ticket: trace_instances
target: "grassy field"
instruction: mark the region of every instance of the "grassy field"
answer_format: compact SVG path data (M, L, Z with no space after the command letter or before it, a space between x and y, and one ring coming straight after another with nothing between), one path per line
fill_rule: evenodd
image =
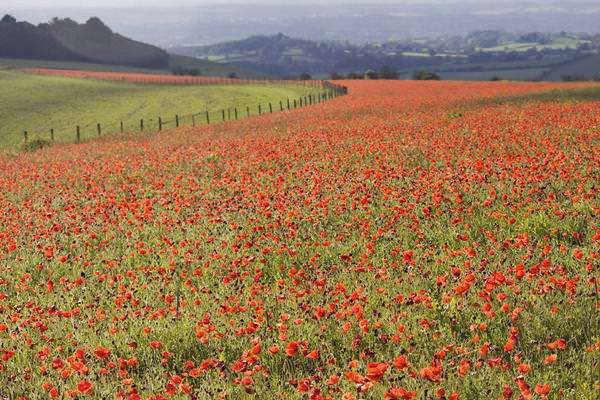
M596 54L593 54L588 56L565 63L554 68L548 73L543 76L544 80L553 81L561 81L564 76L570 76L587 79L592 79L600 77L600 55Z
M269 102L277 103L288 98L295 98L315 91L317 89L291 86L184 86L146 85L140 84L30 75L15 71L0 71L0 87L3 93L0 99L0 147L20 145L24 140L23 131L28 130L30 141L37 138L50 139L50 128L55 129L55 141L67 142L75 140L76 125L81 126L81 139L97 136L97 123L101 123L103 133L120 130L120 121L123 121L125 130L139 130L140 119L145 119L145 129L156 131L160 115L168 128L174 126L175 115L188 115L210 110L212 122L222 118L221 109L241 109L240 115L246 115L246 107L251 107L251 113L256 115L258 103L266 110ZM181 124L192 124L191 117L181 118ZM205 123L205 117L199 118L196 123Z
M150 73L154 73L167 72L167 70L158 70L120 66L99 64L78 62L59 61L37 60L13 59L0 58L0 69L12 69L35 68L67 69L91 71L106 71Z
M199 70L201 75L206 76L227 76L233 72L239 77L250 78L263 75L253 71L229 64L215 62L177 55L171 55L169 68L165 69L153 69L122 66L90 63L61 61L34 60L16 59L8 59L0 58L0 69L46 68L61 69L68 69L92 71L110 71L127 72L160 73L171 74L171 69L177 67L194 68Z
M547 44L542 44L534 42L528 43L518 43L516 42L503 44L499 46L487 48L481 48L480 51L491 52L498 52L509 51L522 52L534 49L542 50L546 49L555 50L576 49L579 45L592 43L588 40L584 40L566 37L564 38L558 38L552 42Z

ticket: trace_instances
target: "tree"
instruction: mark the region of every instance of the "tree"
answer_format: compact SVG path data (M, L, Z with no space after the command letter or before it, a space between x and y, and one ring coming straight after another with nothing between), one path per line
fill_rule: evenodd
M379 79L379 74L375 71L371 70L367 70L364 75L365 79L375 80Z
M360 79L364 79L364 76L358 73L354 72L351 72L347 74L347 79L355 80Z
M302 80L312 80L312 78L310 74L306 72L305 72L301 74L300 73L299 79Z
M0 22L2 23L13 24L17 22L16 18L8 14L4 16Z
M178 65L173 68L172 67L172 72L174 75L185 76L199 76L201 73L199 69L197 68L187 68L180 65Z
M332 73L331 74L331 79L334 80L340 80L344 79L344 76L338 73L339 72L334 72Z
M397 71L393 68L388 66L383 66L381 69L379 74L381 79L392 80L394 80L399 79L399 75Z
M412 75L413 80L439 80L441 79L439 75L435 73L428 71L424 70L414 71L413 77Z

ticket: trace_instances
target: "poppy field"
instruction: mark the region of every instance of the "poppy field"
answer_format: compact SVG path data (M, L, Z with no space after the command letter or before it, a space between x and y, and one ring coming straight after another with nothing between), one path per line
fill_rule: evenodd
M103 138L78 145L66 144L0 159L0 398L17 399L386 399L598 399L600 395L600 88L587 84L348 81L349 94L318 106L215 125Z

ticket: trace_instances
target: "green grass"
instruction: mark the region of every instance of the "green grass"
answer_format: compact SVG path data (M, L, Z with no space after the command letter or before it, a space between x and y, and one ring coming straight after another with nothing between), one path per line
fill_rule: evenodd
M262 74L230 64L221 63L189 57L176 55L170 55L170 63L169 68L161 69L153 69L101 64L79 62L36 60L14 59L0 58L0 69L44 68L95 71L106 71L171 74L171 69L179 66L189 68L197 68L202 76L227 76L233 72L239 77L245 78L260 77L264 75Z
M50 128L55 129L55 141L72 142L76 137L76 125L81 126L81 140L97 136L97 123L101 124L103 134L120 130L120 121L124 122L125 131L139 131L140 119L145 119L145 130L157 130L159 115L163 118L166 128L174 127L175 114L181 115L180 124L192 124L191 114L202 113L208 108L211 112L211 123L222 119L221 109L230 109L233 117L233 108L238 107L240 117L246 115L246 106L250 107L253 115L258 112L257 105L261 104L264 113L270 102L276 103L278 108L279 101L318 92L317 88L306 88L299 86L255 86L251 85L201 86L175 86L140 84L30 75L15 71L0 71L0 89L2 93L0 100L0 147L18 146L24 142L23 130L28 130L28 140L50 139ZM205 123L205 115L196 117L196 123Z
M168 70L161 70L131 67L110 65L78 62L60 61L13 59L0 58L0 69L12 69L35 68L66 69L74 70L97 71L137 72L152 73L166 73Z
M265 77L265 74L264 74L231 64L215 62L208 60L200 59L177 55L170 55L170 69L179 66L190 68L197 68L203 76L229 76L232 72L241 78L256 78Z

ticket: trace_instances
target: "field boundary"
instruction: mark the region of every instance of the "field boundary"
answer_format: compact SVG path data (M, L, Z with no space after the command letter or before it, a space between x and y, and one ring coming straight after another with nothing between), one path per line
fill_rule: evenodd
M142 84L167 85L278 85L289 85L309 87L320 87L322 81L316 80L253 79L203 76L190 76L174 75L150 73L95 71L42 68L22 68L22 72L36 75L86 79L95 79L105 81L115 81Z
M289 111L304 107L316 105L333 99L348 94L348 87L327 81L305 81L304 86L313 87L319 91L295 98L288 98L256 104L252 107L248 106L244 108L235 106L213 110L206 109L193 114L171 114L165 118L165 113L154 118L131 118L138 122L134 125L126 127L123 120L106 123L101 122L82 124L75 121L72 124L73 141L67 140L66 142L81 143L85 138L100 137L108 134L132 132L158 132L183 126L196 126L207 125L280 112ZM23 149L28 150L34 150L55 143L56 130L52 127L32 130L23 129ZM264 81L244 80L244 82L260 82L266 86L277 85L279 81ZM298 84L303 81L286 81Z

